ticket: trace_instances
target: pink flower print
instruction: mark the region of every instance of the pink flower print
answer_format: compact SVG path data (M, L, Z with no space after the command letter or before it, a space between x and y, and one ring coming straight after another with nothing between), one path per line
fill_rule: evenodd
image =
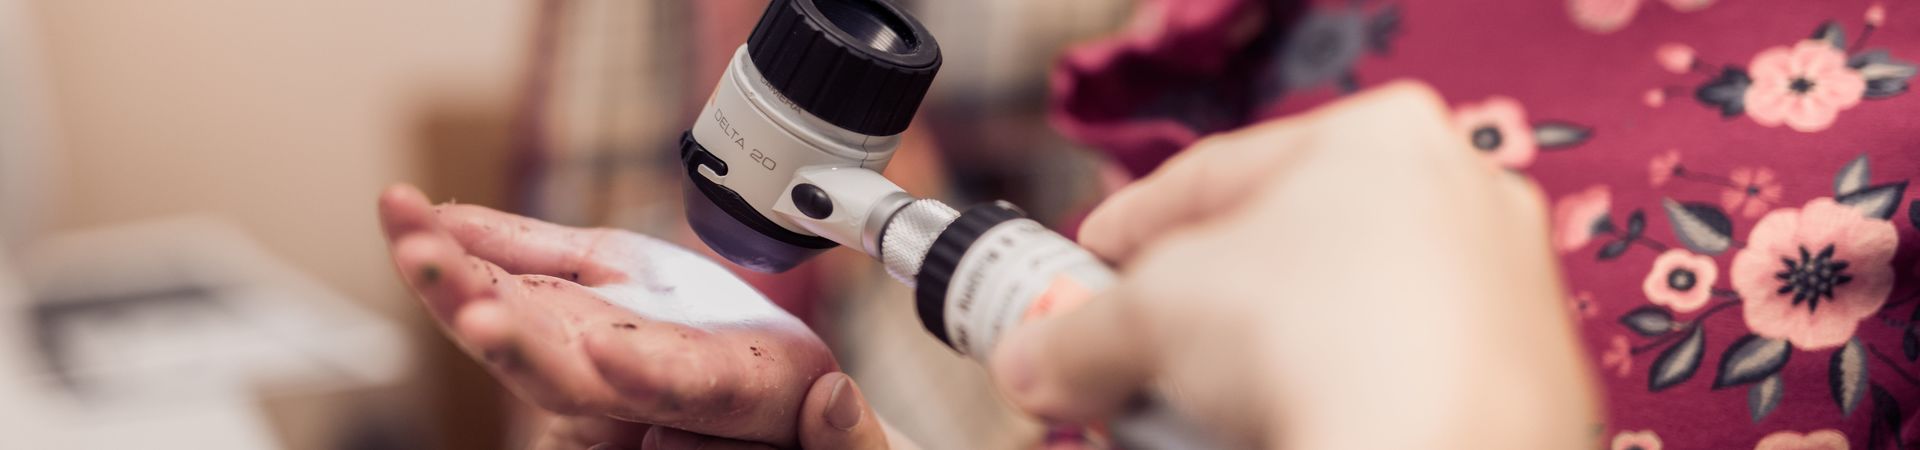
M1804 40L1791 47L1781 46L1770 48L1757 54L1749 66L1752 84L1744 95L1745 112L1757 123L1771 128L1784 123L1795 131L1810 132L1820 131L1830 127L1840 111L1853 107L1860 102L1865 91L1865 80L1858 72L1846 66L1846 55L1823 40Z
M1665 91L1661 89L1650 89L1643 94L1643 103L1652 108L1657 108L1663 105L1666 99Z
M1864 20L1867 25L1874 27L1880 27L1884 25L1886 13L1884 3L1876 2L1867 9L1864 15Z
M1454 111L1455 127L1468 137L1472 146L1503 167L1516 169L1525 167L1532 162L1538 150L1531 125L1527 122L1524 110L1518 102L1508 97L1496 96L1476 104L1463 104Z
M1695 51L1689 46L1677 43L1667 43L1658 47L1655 53L1656 59L1662 67L1672 73L1683 74L1691 70L1695 62Z
M1649 165L1650 184L1655 187L1661 186L1678 174L1681 169L1679 151L1670 149L1666 152L1656 156L1650 160Z
M1844 434L1834 429L1824 429L1803 434L1789 431L1780 431L1769 434L1760 440L1753 450L1849 450L1849 444Z
M1568 0L1569 12L1576 25L1585 30L1597 33L1609 33L1623 28L1631 19L1643 0Z
M1617 377L1626 377L1630 375L1633 365L1630 342L1625 335L1615 335L1609 342L1609 348L1600 356L1603 367L1613 370Z
M1764 168L1736 168L1728 174L1732 186L1722 192L1722 205L1730 212L1740 214L1748 218L1757 217L1781 199L1783 190L1771 170Z
M1554 206L1552 241L1562 253L1577 250L1588 244L1596 233L1611 231L1612 226L1608 214L1610 206L1610 192L1605 185L1596 185L1580 192L1563 197Z
M1650 302L1668 307L1679 313L1694 312L1711 300L1713 284L1717 281L1718 269L1710 256L1698 255L1684 249L1669 249L1656 258L1652 269L1643 281L1643 290Z
M1784 208L1767 213L1754 227L1744 248L1735 255L1729 270L1733 287L1741 297L1745 322L1753 333L1768 338L1788 340L1796 349L1811 351L1836 347L1852 337L1860 321L1881 308L1891 290L1894 277L1890 262L1899 242L1893 223L1868 217L1855 208L1820 197L1798 209Z
M1712 4L1715 0L1666 0L1665 2L1671 7L1680 12L1691 12L1706 8Z
M1650 430L1634 432L1621 432L1614 437L1608 449L1612 450L1663 450L1663 443L1656 433Z

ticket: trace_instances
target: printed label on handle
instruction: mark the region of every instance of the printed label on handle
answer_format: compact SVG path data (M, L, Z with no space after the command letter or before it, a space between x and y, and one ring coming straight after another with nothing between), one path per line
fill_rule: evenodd
M1114 283L1114 274L1094 256L1073 242L1030 219L1015 219L997 225L980 236L959 260L946 292L945 323L954 348L984 363L1002 333L1027 320L1070 309Z

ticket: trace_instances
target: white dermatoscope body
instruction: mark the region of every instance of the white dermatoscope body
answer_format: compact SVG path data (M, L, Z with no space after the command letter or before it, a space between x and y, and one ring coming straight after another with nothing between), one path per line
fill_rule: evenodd
M947 222L957 218L958 213L934 200L918 200L881 175L900 143L899 135L869 136L839 128L799 108L770 86L755 68L743 44L735 54L714 93L689 132L690 138L712 156L727 162L728 172L723 176L708 165L689 164L690 176L702 178L737 193L755 211L783 229L800 235L820 237L888 262L914 260L902 254L889 259L882 252L881 233L896 213L917 202L940 211ZM761 254L741 255L736 262L761 270L782 271L801 261L768 261ZM897 277L909 277L918 270L898 271L889 264L889 270ZM733 238L737 236L702 237L714 240Z
M735 52L717 87L681 143L688 221L704 243L731 262L763 272L782 272L834 246L848 246L880 260L892 276L915 289L916 310L928 331L956 350L985 364L1000 334L1017 325L1060 285L1074 285L1081 291L1098 291L1112 285L1113 273L1090 253L1001 202L958 211L936 200L914 198L882 175L941 62L937 42L915 19L881 0L773 0L746 43ZM1192 424L1156 405L1110 423L1115 439L1128 449L1212 448Z

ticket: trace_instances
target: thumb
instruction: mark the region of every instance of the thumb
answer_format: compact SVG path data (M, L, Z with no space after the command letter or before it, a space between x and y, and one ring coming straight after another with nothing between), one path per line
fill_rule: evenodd
M1157 371L1157 350L1149 324L1141 320L1143 305L1126 297L1108 295L1053 316L1033 320L1010 331L997 346L991 358L990 368L1004 395L1019 408L1044 419L1072 423L1085 423L1112 417L1140 392Z
M1240 131L1208 137L1171 159L1150 175L1119 191L1096 207L1086 218L1078 233L1081 245L1108 261L1126 261L1142 245L1166 232L1231 210L1246 199L1260 180L1276 176L1276 169L1298 152L1293 150L1302 136L1300 119L1285 119Z
M801 411L800 438L803 448L810 449L884 450L890 449L886 431L874 410L866 403L863 396L851 378L843 373L836 372L827 374L817 379L809 391Z

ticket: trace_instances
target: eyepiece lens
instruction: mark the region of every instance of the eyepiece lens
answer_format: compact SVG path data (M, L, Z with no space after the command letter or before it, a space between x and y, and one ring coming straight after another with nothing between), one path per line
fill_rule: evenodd
M876 50L898 54L910 53L919 45L910 28L896 15L875 0L820 0L816 4L820 11L832 24L857 40Z

